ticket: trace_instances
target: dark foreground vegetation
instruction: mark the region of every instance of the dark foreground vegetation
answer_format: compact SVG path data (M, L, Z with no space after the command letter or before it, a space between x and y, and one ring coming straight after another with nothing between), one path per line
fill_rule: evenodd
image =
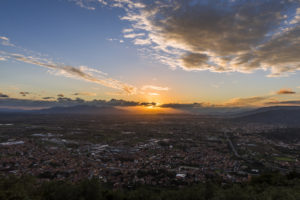
M108 185L103 185L95 179L82 181L77 183L73 183L57 181L53 181L40 183L37 179L30 177L16 178L18 177L1 178L0 183L0 200L17 200L21 199L32 200L112 200L194 200L260 200L300 200L300 174L295 173L291 173L287 175L282 175L278 173L269 173L254 178L249 182L241 184L236 183L232 184L221 184L216 181L183 188L169 188L149 187L145 186L127 189L113 189Z

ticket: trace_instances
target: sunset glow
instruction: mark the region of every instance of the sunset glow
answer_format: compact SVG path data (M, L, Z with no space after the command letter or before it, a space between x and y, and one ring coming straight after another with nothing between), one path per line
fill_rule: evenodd
M203 199L210 200L257 199L300 200L300 0L0 0L0 199L99 200L123 199L130 200L179 200Z
M135 103L137 105L145 103L177 104L190 105L197 103L203 106L248 107L275 105L299 105L300 100L299 77L300 63L299 56L299 17L300 13L298 1L209 1L200 0L194 1L175 0L170 3L139 0L119 1L94 0L50 1L49 2L8 0L1 2L0 35L0 100L3 101L2 106L13 107L56 105L92 104L101 100L108 101L116 99ZM161 110L160 106L145 106L146 110Z

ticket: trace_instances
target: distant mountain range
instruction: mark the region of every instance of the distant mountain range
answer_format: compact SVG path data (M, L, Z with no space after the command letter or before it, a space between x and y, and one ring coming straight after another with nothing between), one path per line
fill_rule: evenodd
M293 125L300 125L300 106L275 106L273 107L265 107L257 109L248 110L242 109L239 110L235 109L235 112L230 112L230 108L228 108L227 112L223 112L224 109L219 111L219 114L215 115L218 110L212 109L209 113L206 109L204 113L198 112L193 112L200 115L202 114L223 117L227 117L235 121L245 122L264 123L271 123ZM116 115L133 114L133 113L125 110L114 107L106 106L102 107L87 105L77 105L79 106L65 107L54 107L46 109L30 111L26 110L7 109L0 109L0 113L15 113L36 114L76 114L99 115Z
M55 107L47 109L36 111L34 112L41 114L81 114L100 115L108 115L125 114L128 112L114 107L101 107L85 105L78 105L80 106L66 107Z
M234 118L234 120L248 122L260 123L275 124L273 123L280 124L293 125L300 126L300 106L275 106L273 107L265 107L250 111L245 112L240 114Z
M38 114L80 114L99 115L114 115L119 114L117 115L123 114L127 114L128 112L124 110L113 107L101 107L85 105L77 105L79 106L65 107L54 107L46 109L36 110L26 110L6 109L0 109L0 113L11 113Z

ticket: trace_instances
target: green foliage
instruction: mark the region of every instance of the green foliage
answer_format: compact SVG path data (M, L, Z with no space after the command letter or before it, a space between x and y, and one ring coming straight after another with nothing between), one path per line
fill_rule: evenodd
M103 185L97 179L87 180L83 180L77 183L73 183L62 181L52 181L40 183L39 180L32 177L24 177L18 178L16 177L0 178L0 200L296 200L300 199L300 174L294 172L285 176L278 173L270 173L255 177L250 182L241 184L236 183L223 185L219 183L214 182L181 188L166 188L142 186L134 189L120 189L116 190Z

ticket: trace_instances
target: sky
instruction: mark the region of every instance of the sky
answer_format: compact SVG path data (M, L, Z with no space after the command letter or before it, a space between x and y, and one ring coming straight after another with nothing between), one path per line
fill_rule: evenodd
M0 106L25 106L33 102L45 101L45 105L65 101L76 102L100 100L121 99L127 102L137 102L139 106L144 102L154 102L165 107L190 106L221 106L230 107L282 105L300 105L300 0L294 0L25 0L1 0L0 8Z

